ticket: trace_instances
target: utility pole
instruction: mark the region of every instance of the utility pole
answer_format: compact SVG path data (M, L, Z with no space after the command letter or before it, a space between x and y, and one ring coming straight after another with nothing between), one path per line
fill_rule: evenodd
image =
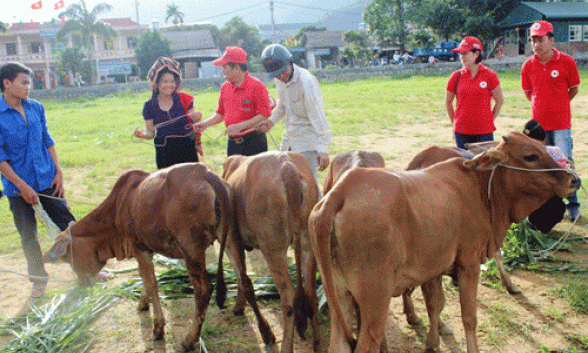
M272 0L270 0L270 5L271 21L273 34L272 35L272 43L276 43L276 33L275 29L274 12L274 1Z
M137 41L138 41L141 35L140 27L139 12L139 0L135 0L136 13L137 25Z

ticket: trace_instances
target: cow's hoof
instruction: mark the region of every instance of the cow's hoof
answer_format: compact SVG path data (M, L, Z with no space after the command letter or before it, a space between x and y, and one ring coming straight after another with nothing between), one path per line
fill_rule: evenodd
M422 325L423 323L422 319L416 315L412 314L414 315L407 315L406 317L408 324L413 326Z
M164 335L164 326L162 325L160 326L154 326L153 330L153 334L154 340L159 340L163 339Z
M195 345L193 341L189 342L187 341L183 341L181 344L181 350L185 352L188 352L195 351Z
M278 346L275 342L269 343L271 344L266 345L266 353L278 353L279 351Z
M508 284L510 285L505 286L508 293L512 295L516 295L522 293L522 292L517 286L512 283Z
M149 301L140 301L138 305L138 310L141 311L145 311L149 310Z
M234 307L232 310L233 314L236 316L244 316L244 308L240 308Z

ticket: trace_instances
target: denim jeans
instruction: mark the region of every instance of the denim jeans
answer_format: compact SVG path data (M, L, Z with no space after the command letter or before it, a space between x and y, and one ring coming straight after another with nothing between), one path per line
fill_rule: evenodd
M476 135L470 135L454 132L454 136L456 143L457 147L462 149L466 149L465 144L468 143L475 143L480 142L493 141L494 137L493 133L488 134Z
M21 197L8 197L10 208L13 214L14 223L21 238L21 243L27 263L28 273L30 277L30 281L36 286L42 287L46 285L48 275L44 267L42 260L42 254L37 234L37 224L33 208ZM59 200L51 199L40 196L39 199L44 209L52 220L61 230L65 230L70 222L75 220L69 209L67 203ZM52 196L54 188L49 188L38 193Z
M546 135L546 145L557 146L569 160L573 163L572 151L573 149L573 141L571 133L571 129L564 129L560 130L545 131ZM574 192L572 196L567 199L569 203L565 206L569 210L577 210L580 206L577 197L577 192Z

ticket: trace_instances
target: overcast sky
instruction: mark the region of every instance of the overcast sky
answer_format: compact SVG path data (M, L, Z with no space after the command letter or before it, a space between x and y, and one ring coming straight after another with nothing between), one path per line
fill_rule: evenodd
M173 3L178 6L180 11L184 13L184 22L207 21L221 27L227 21L235 16L241 16L247 23L257 25L271 23L269 0L166 0L160 1L152 0L86 0L86 4L90 10L98 3L105 2L112 6L112 11L103 14L100 18L129 17L135 21L137 21L135 1L139 2L139 20L141 24L150 24L154 21L165 23L167 6ZM309 23L318 20L329 11L351 3L356 0L275 0L274 13L276 23ZM55 10L54 6L60 0L42 0L42 9L32 10L30 6L39 0L0 0L0 21L7 23L32 21L39 22L48 22L71 4L79 3L79 0L64 0L65 8Z

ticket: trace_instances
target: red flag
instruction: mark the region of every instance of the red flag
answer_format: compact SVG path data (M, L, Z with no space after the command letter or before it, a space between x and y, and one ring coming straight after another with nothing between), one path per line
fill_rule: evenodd
M54 10L56 10L60 9L64 7L64 0L59 0L59 1L55 3L54 8Z
M34 3L31 5L31 9L41 9L42 7L42 1L37 1L39 2Z

